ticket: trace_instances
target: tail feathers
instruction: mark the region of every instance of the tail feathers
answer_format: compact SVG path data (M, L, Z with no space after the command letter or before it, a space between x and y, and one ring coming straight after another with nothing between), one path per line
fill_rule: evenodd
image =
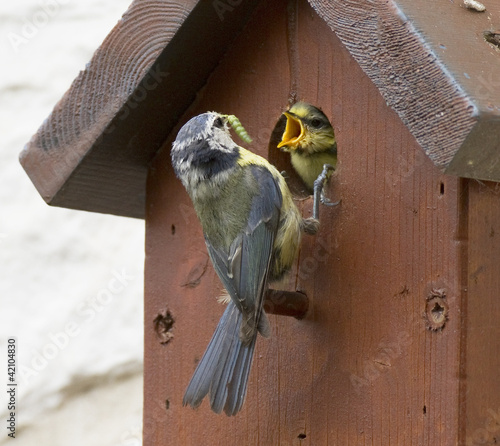
M268 338L271 333L271 329L269 321L265 311L261 311L259 316L259 320L256 326L255 317L257 316L254 314L250 314L245 317L244 315L240 326L240 338L244 344L250 343L255 337L257 330L263 337Z
M195 408L199 406L206 395L210 392L210 404L213 411L219 414L223 409L227 415L235 415L241 408L246 395L249 374L252 362L257 332L248 344L243 344L239 336L242 317L240 312L231 301L227 307L203 356L197 367L184 395L183 405L189 405Z
M227 415L234 415L240 411L244 401L246 393L248 380L252 362L256 337L256 335L249 346L244 346L240 347L245 350L238 356L233 373L233 380L232 385L228 387L227 398L224 406L224 410Z
M267 316L264 310L262 310L260 314L260 317L258 325L258 330L261 335L266 338L270 337L271 333L271 328L268 317Z

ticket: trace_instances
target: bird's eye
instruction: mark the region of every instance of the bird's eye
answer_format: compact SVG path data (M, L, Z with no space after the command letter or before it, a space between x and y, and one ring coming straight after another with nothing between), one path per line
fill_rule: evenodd
M215 127L222 128L224 127L224 123L221 117L218 117L214 122L214 124L213 124Z
M312 118L311 125L312 127L317 128L321 127L322 123L320 119L316 118L314 118L313 120Z

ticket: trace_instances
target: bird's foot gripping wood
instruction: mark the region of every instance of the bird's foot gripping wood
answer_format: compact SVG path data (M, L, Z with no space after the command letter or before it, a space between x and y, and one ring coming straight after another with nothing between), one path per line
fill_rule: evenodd
M323 189L326 182L330 178L329 172L334 170L333 166L329 164L324 164L322 173L317 178L314 183L314 193L313 200L314 198L313 207L313 218L319 220L319 203L329 206L335 206L339 204L340 200L336 202L332 202L324 196L324 192Z
M340 200L336 202L332 202L324 196L323 188L330 175L329 172L334 170L333 166L329 164L325 164L322 172L314 182L313 209L313 214L312 218L305 219L303 228L305 233L312 235L316 234L319 229L319 206L320 202L327 206L335 206L339 204Z

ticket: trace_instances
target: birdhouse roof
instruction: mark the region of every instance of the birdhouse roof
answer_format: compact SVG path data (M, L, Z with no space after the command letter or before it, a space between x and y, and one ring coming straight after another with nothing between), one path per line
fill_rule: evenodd
M140 218L144 218L146 181L149 163L192 102L237 35L241 32L259 2L255 0L183 1L135 0L95 53L85 70L80 73L21 154L21 163L44 199L52 205ZM398 0L375 2L367 0L309 0L310 4L342 42L435 164L447 173L480 179L500 181L500 29L494 27L500 23L500 4L495 0L484 0L485 11L467 8L460 0L449 2ZM481 3L468 0L473 8Z

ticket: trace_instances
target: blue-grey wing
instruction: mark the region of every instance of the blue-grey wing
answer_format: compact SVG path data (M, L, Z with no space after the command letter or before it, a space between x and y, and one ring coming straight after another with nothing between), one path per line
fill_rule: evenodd
M262 305L266 288L266 283L272 255L274 241L279 223L282 196L277 182L269 170L256 166L250 166L247 173L253 176L258 186L259 193L253 197L248 217L248 222L244 230L235 238L228 251L212 246L209 240L206 241L209 254L215 269L223 284L236 306L242 313L241 333L242 339L249 339L257 328L265 336L269 330L266 316L262 316Z
M219 414L223 409L227 415L235 415L241 408L245 398L250 370L258 331L265 335L269 333L269 324L262 310L262 306L275 235L278 227L282 196L277 183L267 169L252 167L248 174L253 175L261 191L253 199L246 227L235 239L228 251L217 249L206 239L208 251L215 269L223 284L231 297L231 301L228 305L203 356L198 365L184 395L183 404L198 407L204 397L210 392L210 403L212 410Z

